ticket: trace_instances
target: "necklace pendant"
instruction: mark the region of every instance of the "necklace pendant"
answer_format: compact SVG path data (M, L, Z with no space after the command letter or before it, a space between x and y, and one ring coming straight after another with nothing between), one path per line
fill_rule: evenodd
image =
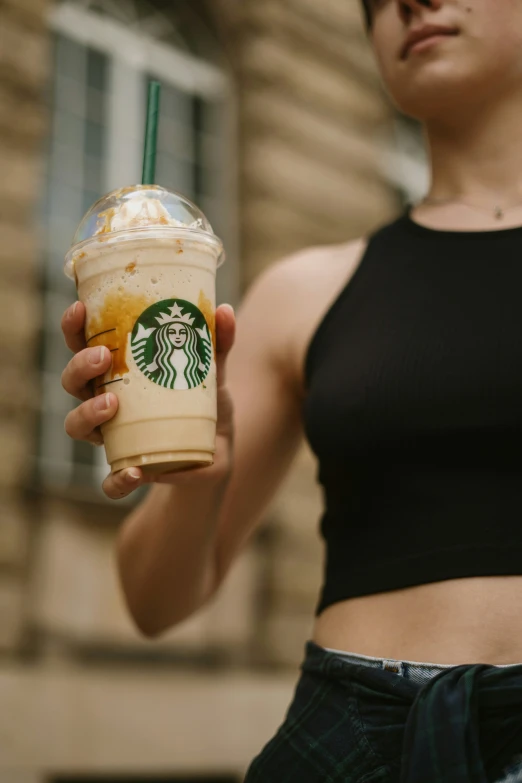
M502 220L504 217L504 212L502 208L498 206L494 208L494 215L497 220Z

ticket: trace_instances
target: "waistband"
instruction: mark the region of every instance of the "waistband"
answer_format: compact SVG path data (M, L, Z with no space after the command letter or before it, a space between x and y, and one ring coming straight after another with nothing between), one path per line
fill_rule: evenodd
M454 665L450 665L402 660L379 658L328 648L324 648L311 641L307 645L307 654L313 654L314 648L316 652L321 651L335 656L346 663L390 672L417 683L424 683L441 673L457 667ZM495 669L507 669L521 664L503 664L494 666Z

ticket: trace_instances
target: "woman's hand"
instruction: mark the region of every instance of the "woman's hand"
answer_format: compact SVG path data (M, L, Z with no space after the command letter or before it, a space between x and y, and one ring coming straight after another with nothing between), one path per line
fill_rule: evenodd
M87 348L84 335L85 306L77 301L65 313L62 319L62 328L67 345L75 354L62 374L62 385L67 392L80 400L81 404L68 414L65 421L66 433L74 439L86 441L94 445L104 445L100 426L113 418L118 409L118 397L111 392L93 398L91 389L92 381L107 372L111 365L111 354L107 348L99 347ZM235 339L235 316L231 305L222 305L216 310L218 411L216 450L213 466L192 469L147 479L140 468L130 468L108 476L103 485L104 492L110 499L121 499L143 484L152 483L179 485L212 483L226 479L231 471L233 435L233 410L231 397L225 385L226 360Z

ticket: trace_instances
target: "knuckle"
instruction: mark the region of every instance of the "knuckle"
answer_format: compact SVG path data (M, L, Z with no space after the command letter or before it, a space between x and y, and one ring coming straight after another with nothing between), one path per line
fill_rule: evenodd
M80 440L84 439L89 440L94 426L91 417L89 413L87 404L83 403L68 414L65 421L65 429L67 434L72 438L76 440Z
M67 416L65 420L64 426L66 434L72 439L76 439L76 435L75 416L76 411L71 411Z
M74 373L82 378L87 375L90 367L88 360L88 349L83 349L75 354L71 360L70 365Z
M75 386L75 377L77 373L77 366L76 357L73 357L69 362L65 368L62 374L62 386L68 393L72 393Z
M62 387L69 393L73 395L84 399L90 397L88 386L89 382L96 378L96 373L88 361L84 351L82 351L74 356L68 364L62 374Z
M76 354L71 361L71 363L77 376L83 380L91 377L90 373L93 366L89 361L89 349L83 349Z
M94 418L91 409L92 405L89 401L81 404L77 409L77 413L78 417L81 422L83 431L87 434L88 432L89 436L95 425Z

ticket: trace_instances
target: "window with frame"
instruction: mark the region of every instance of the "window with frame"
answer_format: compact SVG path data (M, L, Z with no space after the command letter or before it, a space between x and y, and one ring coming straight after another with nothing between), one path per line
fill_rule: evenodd
M70 356L60 329L61 315L75 298L74 285L63 275L63 260L77 226L87 209L102 195L116 188L140 182L147 83L151 77L162 82L162 90L157 159L157 183L185 194L202 208L227 248L227 262L218 275L218 301L236 302L238 294L236 206L235 187L235 113L233 84L224 69L193 54L181 45L174 15L143 0L100 0L93 2L57 4L51 17L54 57L50 96L50 125L40 217L43 240L42 276L44 311L41 359L42 403L37 471L40 484L46 488L87 490L86 497L101 498L100 484L108 469L103 450L69 439L62 424L69 410L77 404L61 388L61 374ZM142 31L161 30L161 40Z

